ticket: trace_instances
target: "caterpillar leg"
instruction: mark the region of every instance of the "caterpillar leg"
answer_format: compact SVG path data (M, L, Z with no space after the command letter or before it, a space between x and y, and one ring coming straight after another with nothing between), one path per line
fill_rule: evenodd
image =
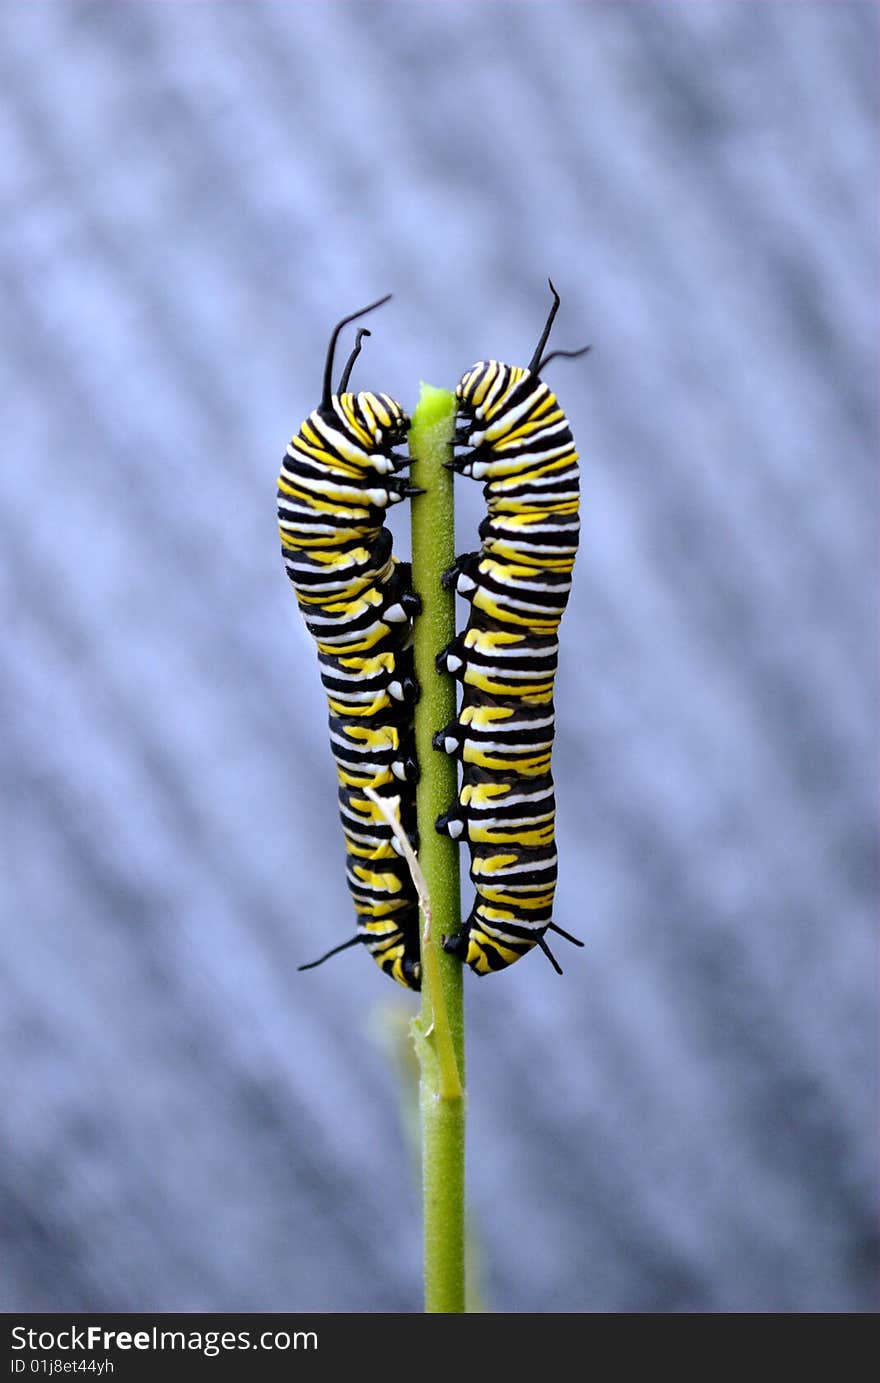
M420 779L420 770L412 737L408 737L406 741L401 745L399 756L391 762L391 771L398 780L416 785Z
M432 745L434 749L449 755L458 755L461 751L461 731L458 721L452 721L444 728L436 732L432 738Z
M404 470L412 464L412 458L407 454L400 454L393 450L389 452L388 458L391 463L391 471L395 473Z
M410 705L415 705L420 697L421 691L419 684L414 677L406 675L389 683L387 690L391 698Z
M420 615L423 607L421 597L414 591L410 589L402 593L401 598L401 602L407 614L411 619Z
M418 763L414 756L394 760L391 765L391 771L398 780L415 785L420 781L420 772Z
M455 955L478 975L486 975L505 968L517 960L531 948L532 942L510 944L489 936L469 918L457 935L441 937L441 944L448 953Z
M411 725L401 731L397 754L391 759L391 769L394 775L401 781L414 785L418 783L420 778L420 768L417 757L413 729ZM410 793L408 799L414 808L414 801Z
M403 977L404 986L413 990L419 992L421 988L421 968L420 961L405 955L400 967Z
M444 935L441 940L442 947L448 953L457 956L465 964L468 952L468 934L467 930L462 930L461 932L453 936Z
M386 622L392 624L411 624L412 620L422 612L422 600L412 588L410 564L396 563L392 572L382 587L384 599L383 610L383 617Z
M464 665L464 645L462 635L458 635L436 656L435 665L438 671L442 673L446 672L454 676L462 670Z
M477 459L478 454L477 449L472 447L469 433L456 435L453 443L454 447L466 448L458 455L453 457L453 461L443 463L446 468L459 475L472 476L474 463Z
M462 576L468 581L468 569L479 560L481 553L477 552L460 554L455 560L452 566L441 575L441 584L445 590L455 589L460 593L464 593L460 583Z
M412 571L410 562L395 561L394 570L387 587L393 590L394 596L403 609L409 620L421 614L422 610L422 602L420 596L412 589Z
M449 835L452 839L457 840L465 834L466 822L460 811L456 802L447 812L436 818L435 823L435 828L438 833Z
M413 484L408 480L404 478L392 477L387 482L388 503L393 504L412 497L424 494L424 489Z

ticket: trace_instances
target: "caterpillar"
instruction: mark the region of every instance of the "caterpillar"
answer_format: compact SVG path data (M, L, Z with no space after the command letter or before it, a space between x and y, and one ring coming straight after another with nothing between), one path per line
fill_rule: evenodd
M456 390L458 402L455 444L469 449L449 463L455 472L483 482L488 512L479 529L481 549L458 557L442 581L470 603L467 625L438 656L437 667L460 680L463 690L458 718L434 735L434 747L461 760L462 785L458 801L436 821L436 829L469 842L475 902L458 935L443 938L443 946L481 975L510 966L537 944L560 975L562 971L544 936L549 929L577 945L584 944L551 921L557 873L554 786L550 768L554 731L554 684L558 655L557 632L569 595L579 535L579 459L567 419L540 373L557 356L577 357L589 349L543 353L561 300L550 280L553 305L527 368L480 360L464 374Z
M410 462L393 451L405 438L411 422L399 403L383 393L348 393L349 379L368 329L361 327L335 393L331 390L335 350L342 329L388 301L390 294L340 321L332 331L326 358L321 401L290 440L278 480L278 518L283 558L308 630L316 641L322 682L328 699L330 740L339 782L339 808L347 852L346 875L357 918L356 934L301 970L311 969L351 946L363 944L386 975L411 990L420 988L418 903L414 885L389 825L363 790L373 788L413 841L416 832L414 783L417 775L413 733L413 710L417 690L413 670L412 621L421 604L411 589L411 569L392 555L392 535L384 524L385 509L419 490L395 474Z

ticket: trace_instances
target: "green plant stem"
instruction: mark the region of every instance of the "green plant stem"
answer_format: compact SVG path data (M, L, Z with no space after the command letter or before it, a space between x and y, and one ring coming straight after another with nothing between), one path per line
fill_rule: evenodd
M421 1068L420 1097L423 1154L425 1311L435 1313L465 1312L465 1225L464 1158L465 1127L463 983L461 963L442 949L441 936L458 931L461 920L457 843L435 831L433 821L453 803L458 791L455 760L432 748L432 735L456 716L454 681L437 673L434 658L455 634L455 596L441 588L440 575L454 560L453 476L442 464L451 459L455 404L453 394L423 384L409 439L413 464L410 477L426 492L412 500L412 584L422 600L422 612L415 622L414 646L415 672L422 692L415 713L416 750L421 771L417 792L419 859L427 884L431 905L431 918L422 917L422 1011L413 1028Z

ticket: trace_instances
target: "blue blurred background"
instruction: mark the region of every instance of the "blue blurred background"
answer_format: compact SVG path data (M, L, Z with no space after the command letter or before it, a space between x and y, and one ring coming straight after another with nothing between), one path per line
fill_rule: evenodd
M317 662L282 569L273 514L276 474L285 443L317 399L327 331L338 317L391 290L358 368L358 382L415 403L420 379L451 387L475 357L527 361L548 306L548 273L564 297L553 343L594 351L550 370L583 456L583 536L558 678L559 924L586 938L560 980L537 952L502 976L468 981L469 1190L485 1305L500 1312L859 1312L876 1307L876 662L877 14L872 5L423 3L7 4L0 18L4 457L1 473L4 636L2 768L3 1307L8 1310L420 1310L419 1200L397 1069L412 1002L359 953L303 976L295 968L352 930ZM460 482L460 548L474 546L480 490Z

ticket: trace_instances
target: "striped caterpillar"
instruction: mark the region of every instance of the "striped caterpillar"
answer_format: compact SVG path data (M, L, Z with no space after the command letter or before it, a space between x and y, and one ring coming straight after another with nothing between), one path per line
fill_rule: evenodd
M307 627L316 640L322 681L328 698L330 738L339 784L339 806L347 852L347 880L357 914L356 934L301 970L310 969L350 946L363 944L383 971L406 988L420 989L418 901L414 885L389 824L363 790L370 788L385 801L411 840L416 834L414 781L417 775L413 737L413 711L416 695L412 650L412 621L421 604L411 589L410 567L392 556L392 537L384 522L386 508L419 491L395 474L410 462L393 451L406 437L411 422L400 405L384 393L347 393L352 368L368 331L361 327L335 393L331 390L334 356L341 329L388 301L390 295L341 320L332 331L326 359L322 398L289 443L278 481L278 522L285 565Z
M467 626L438 657L436 666L462 682L459 717L434 736L434 747L460 759L463 783L458 800L436 823L437 830L468 840L476 901L459 934L444 938L443 945L480 975L509 966L538 944L561 974L544 934L550 929L577 945L582 943L551 921L557 872L554 789L550 763L554 732L554 683L558 654L557 632L568 598L578 542L578 458L566 416L539 373L556 356L577 357L587 349L543 354L560 301L551 280L554 302L528 368L481 360L463 375L456 392L459 403L455 443L469 449L450 464L457 473L483 481L488 512L479 529L481 550L460 556L443 581L471 604Z

